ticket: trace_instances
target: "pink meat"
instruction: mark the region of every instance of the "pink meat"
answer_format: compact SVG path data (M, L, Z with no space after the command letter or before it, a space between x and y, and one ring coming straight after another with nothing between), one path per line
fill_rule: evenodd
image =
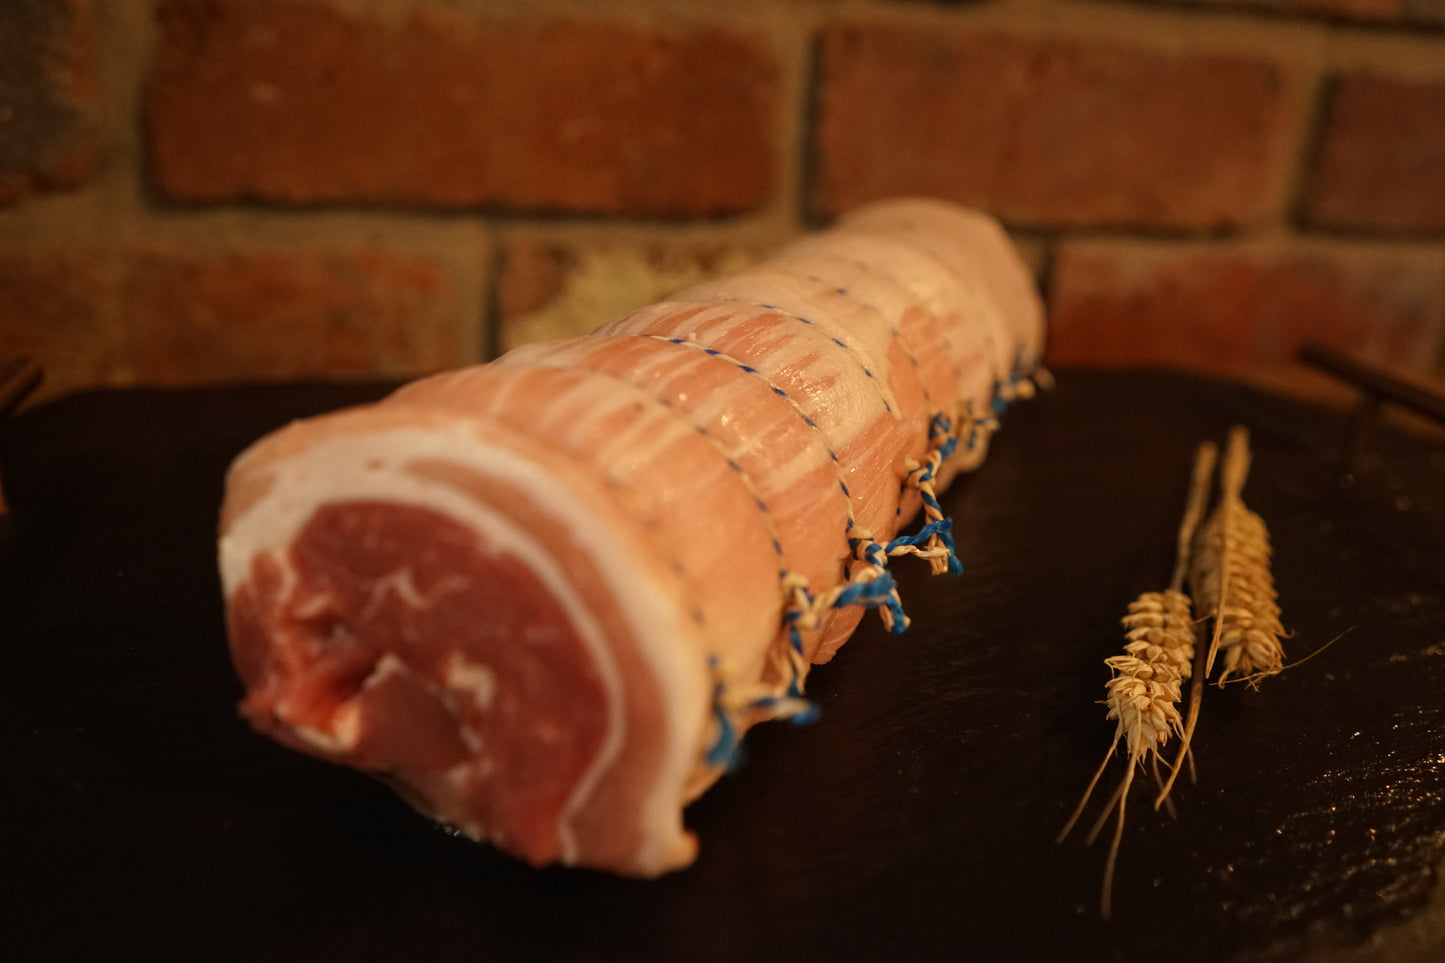
M802 574L810 584L829 585L844 580L850 552L846 535L848 504L820 434L807 426L783 397L774 393L761 378L738 378L735 366L721 362L696 348L654 338L597 335L528 346L507 354L498 364L546 364L595 371L647 391L659 405L672 410L687 424L708 426L705 437L738 466L737 477L751 486L771 518L765 530L778 538L778 567ZM843 633L856 625L858 612L840 609L829 615L829 630ZM824 636L818 631L806 633L806 655L815 657ZM744 422L730 415L739 409L750 413ZM790 463L779 459L779 452L792 452Z
M1043 305L1029 268L1017 257L999 223L985 215L927 198L908 198L876 203L850 212L841 224L845 230L885 231L926 249L996 308L998 318L1008 330L1004 337L1018 345L1017 375L1033 368L1042 356L1045 324Z
M737 737L755 722L801 712L808 664L829 660L870 607L899 629L906 625L889 573L914 552L940 572L954 563L935 492L947 477L981 459L995 396L1039 350L1029 300L1012 287L1021 269L997 227L968 212L913 201L875 206L838 230L796 243L769 263L627 315L587 337L522 348L495 363L416 381L380 403L296 423L258 442L231 467L219 549L234 661L247 691L241 710L257 729L298 750L377 774L427 814L537 864L560 862L649 877L690 863L697 850L681 808L720 775Z

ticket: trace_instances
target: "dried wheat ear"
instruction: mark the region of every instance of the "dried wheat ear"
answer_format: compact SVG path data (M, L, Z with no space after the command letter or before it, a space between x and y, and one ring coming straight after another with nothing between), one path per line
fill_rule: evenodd
M1199 713L1204 685L1219 654L1224 656L1219 684L1235 677L1253 686L1283 669L1282 625L1270 567L1271 549L1264 520L1245 507L1241 495L1251 462L1247 430L1237 426L1231 430L1221 470L1221 498L1214 512L1200 530L1217 456L1215 446L1205 442L1197 451L1187 507L1179 529L1175 570L1168 590L1141 594L1122 621L1128 631L1124 654L1105 660L1114 673L1108 684L1108 718L1117 722L1113 743L1060 836L1060 842L1075 825L1120 741L1125 741L1129 762L1125 775L1091 830L1088 842L1097 837L1112 811L1118 815L1106 865L1101 900L1101 915L1110 916L1112 883L1122 836L1128 792L1135 774L1147 758L1160 788L1154 808L1165 804L1185 759L1192 763L1191 743ZM1172 735L1179 737L1180 747L1167 781L1159 780L1159 754ZM1192 607L1213 621L1209 646L1197 646ZM1191 679L1189 707L1182 724L1178 706L1182 682ZM1187 570L1197 606L1180 590Z
M1233 675L1255 686L1264 678L1281 672L1285 657L1280 639L1285 635L1270 566L1271 549L1267 527L1259 515L1247 509L1240 495L1251 464L1247 432L1242 427L1232 429L1221 473L1222 500L1200 534L1190 581L1201 611L1214 618L1214 630L1205 668L1206 676L1212 673L1216 656L1223 654L1223 668L1218 679L1222 686Z
M1246 508L1240 496L1251 465L1248 431L1238 425L1230 431L1221 471L1221 499L1187 556L1181 549L1180 559L1190 558L1190 580L1199 613L1213 622L1209 645L1197 651L1181 749L1155 802L1156 810L1166 802L1191 745L1201 706L1203 689L1219 651L1225 654L1220 686L1234 674L1256 688L1261 679L1282 671L1284 655L1280 639L1283 632L1270 566L1271 553L1267 529L1261 517Z
M1058 838L1062 841L1077 822L1120 741L1125 743L1129 764L1120 783L1091 829L1086 841L1093 842L1112 812L1117 811L1116 825L1106 864L1100 910L1105 919L1110 915L1113 874L1122 837L1128 794L1136 771L1149 761L1157 783L1162 783L1159 770L1160 752L1172 735L1182 738L1181 758L1187 750L1187 739L1178 707L1183 681L1192 675L1196 638L1190 598L1181 591L1195 532L1204 511L1218 453L1214 445L1206 442L1198 448L1186 509L1179 530L1176 566L1170 587L1161 592L1145 592L1130 604L1121 624L1127 630L1124 654L1105 660L1114 673L1106 685L1108 718L1117 721L1114 739L1074 811Z

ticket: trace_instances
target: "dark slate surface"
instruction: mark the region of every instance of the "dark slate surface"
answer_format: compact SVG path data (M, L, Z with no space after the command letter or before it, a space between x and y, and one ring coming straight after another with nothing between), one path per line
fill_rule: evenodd
M440 832L367 778L300 757L256 737L237 719L213 558L214 523L224 465L245 443L292 417L379 396L383 386L306 386L85 394L31 410L0 428L13 515L0 523L0 844L9 894L0 907L0 931L10 959L264 959L539 958L573 960L772 959L1170 960L1379 958L1445 959L1445 931L1420 927L1445 849L1445 451L1382 432L1352 487L1334 484L1345 418L1235 386L1170 375L1065 373L1056 391L1011 411L987 464L947 493L967 573L957 580L899 567L912 630L890 637L872 619L809 685L823 716L814 726L764 725L749 737L745 762L688 811L703 850L696 867L650 884L581 871L536 871ZM1113 733L1098 704L1125 603L1167 579L1192 448L1238 421L1253 429L1256 462L1245 498L1271 525L1291 658L1343 639L1257 691L1210 689L1197 737L1201 783L1177 791L1178 819L1159 817L1137 793L1120 858L1112 922L1096 913L1105 850L1052 841Z

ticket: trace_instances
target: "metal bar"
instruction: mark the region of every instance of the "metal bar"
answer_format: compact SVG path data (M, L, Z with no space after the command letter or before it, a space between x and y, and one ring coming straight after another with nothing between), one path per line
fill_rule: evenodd
M1445 425L1445 397L1414 384L1401 380L1317 343L1309 343L1300 349L1299 356L1301 360L1363 389L1369 394L1409 409Z
M1376 421L1382 404L1380 395L1367 390L1361 398L1352 415L1339 470L1341 480L1357 477L1364 466L1363 452L1369 435Z
M8 418L39 385L43 378L42 370L27 357L0 360L0 422ZM0 521L4 521L9 509L4 490L4 465L0 462ZM0 535L5 535L4 531L0 529Z
M0 420L8 417L39 385L43 378L42 370L29 359L22 357L0 361Z

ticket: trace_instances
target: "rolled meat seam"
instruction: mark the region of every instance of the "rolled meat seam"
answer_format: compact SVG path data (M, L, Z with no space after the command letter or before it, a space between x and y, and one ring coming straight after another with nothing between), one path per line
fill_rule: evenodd
M380 776L425 814L538 865L559 862L648 877L688 865L698 850L682 809L724 771L745 730L766 718L810 716L804 685L811 665L829 660L871 607L897 632L908 625L890 567L910 555L942 574L961 570L938 494L955 473L978 465L1005 404L1028 393L1043 341L1043 310L1030 276L999 226L985 216L934 200L908 199L874 203L737 276L696 286L577 338L519 348L492 363L418 380L377 403L290 424L237 457L228 476L219 550L233 660L247 690L240 710L256 729L295 749Z

